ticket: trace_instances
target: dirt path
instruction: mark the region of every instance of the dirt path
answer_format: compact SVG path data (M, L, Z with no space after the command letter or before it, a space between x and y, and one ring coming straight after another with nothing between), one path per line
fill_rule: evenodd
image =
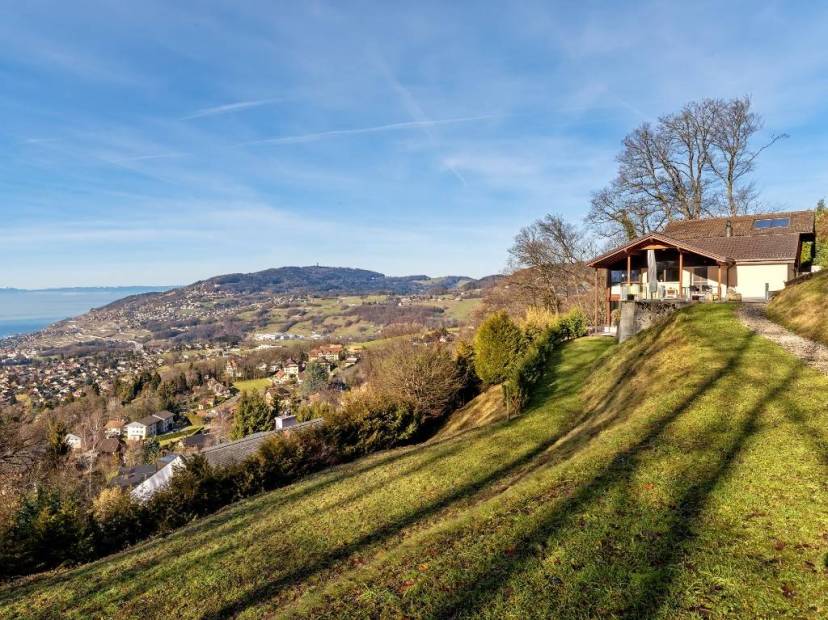
M766 304L742 304L738 312L739 318L748 328L778 344L784 349L803 360L808 365L828 375L828 346L821 344L800 336L780 325L768 319L765 312Z

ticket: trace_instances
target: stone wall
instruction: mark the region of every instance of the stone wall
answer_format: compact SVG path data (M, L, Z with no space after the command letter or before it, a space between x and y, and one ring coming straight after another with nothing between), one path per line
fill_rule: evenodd
M664 319L680 308L689 305L689 302L675 300L677 301L620 301L620 316L617 334L618 342L623 342L643 330Z

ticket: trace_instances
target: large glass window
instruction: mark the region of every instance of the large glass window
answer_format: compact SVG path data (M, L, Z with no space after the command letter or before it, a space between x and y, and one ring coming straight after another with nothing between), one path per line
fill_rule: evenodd
M610 270L611 285L621 284L626 282L626 270Z
M678 261L657 261L657 274L659 282L677 282L679 279L679 270Z

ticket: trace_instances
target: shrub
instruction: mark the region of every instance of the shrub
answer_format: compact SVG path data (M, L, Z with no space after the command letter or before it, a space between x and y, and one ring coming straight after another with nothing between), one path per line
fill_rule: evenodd
M53 568L62 564L82 561L93 556L93 545L89 520L75 499L55 489L42 486L25 498L16 512L0 543L0 576L9 577Z
M526 405L535 386L543 375L550 354L556 344L566 340L586 335L588 322L582 311L576 309L560 317L556 323L549 325L535 336L531 345L512 367L506 381L502 385L504 401L507 409L507 416L520 412Z
M581 337L587 335L589 322L582 310L578 309L573 309L559 319L559 330L558 339L565 340Z
M474 341L475 365L476 373L484 383L490 385L503 382L509 375L513 365L521 355L524 345L524 338L521 331L504 311L500 311L489 316L482 324L476 333Z
M368 382L377 398L373 404L381 411L401 405L414 411L425 420L432 419L442 416L456 399L458 393L462 386L456 361L445 347L432 345L416 345L407 341L396 341L383 348L371 362Z

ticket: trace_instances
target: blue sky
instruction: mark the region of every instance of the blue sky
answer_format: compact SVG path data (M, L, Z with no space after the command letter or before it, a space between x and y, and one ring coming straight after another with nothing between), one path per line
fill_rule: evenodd
M1 2L0 15L0 286L179 284L221 273L314 263L369 268L393 275L416 273L483 275L503 270L508 246L520 227L551 211L579 220L586 212L590 194L613 178L620 141L630 129L697 98L751 95L770 132L788 132L791 137L762 156L755 179L770 208L809 208L826 193L828 147L828 8L814 3L667 3L299 2L142 2Z

